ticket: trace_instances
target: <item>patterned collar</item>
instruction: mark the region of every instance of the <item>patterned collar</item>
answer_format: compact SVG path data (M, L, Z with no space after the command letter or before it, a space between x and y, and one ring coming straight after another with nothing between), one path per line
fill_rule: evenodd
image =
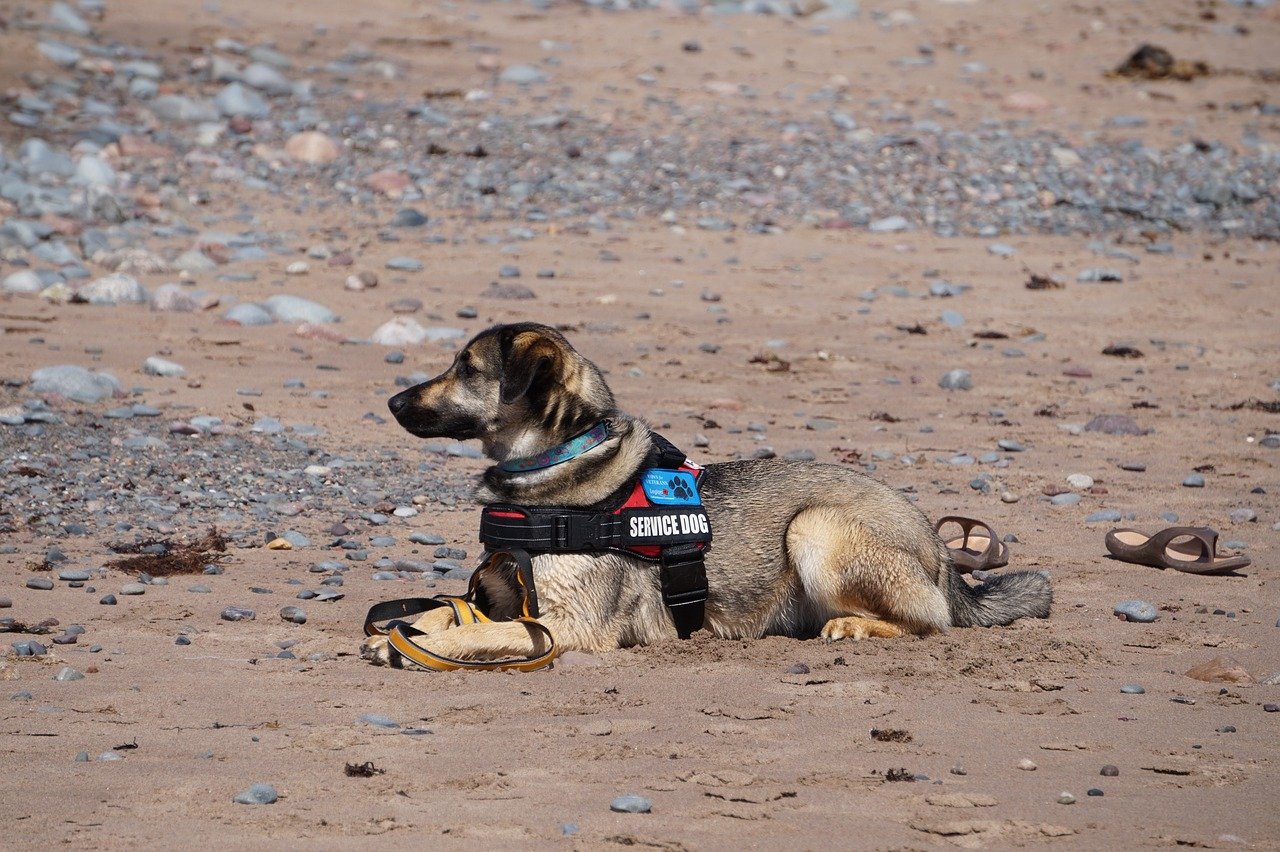
M510 473L519 473L539 470L551 467L573 459L602 444L610 436L606 422L602 421L591 429L561 444L531 456L508 460L500 465L501 470Z

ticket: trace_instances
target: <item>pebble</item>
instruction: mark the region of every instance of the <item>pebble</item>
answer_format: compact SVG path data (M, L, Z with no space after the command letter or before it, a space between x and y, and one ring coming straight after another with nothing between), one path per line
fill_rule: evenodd
M338 322L340 317L328 308L314 301L290 294L276 294L261 302L261 307L269 313L278 322L296 323L328 324Z
M1121 520L1123 516L1121 512L1117 510L1102 510L1090 514L1085 519L1085 523L1112 522L1116 522Z
M1080 494L1072 492L1065 492L1052 496L1050 499L1051 504L1058 506L1066 506L1079 504L1082 498Z
M107 594L102 597L99 601L100 605L117 605L117 599L115 595L111 594Z
M952 390L967 390L972 389L973 385L971 374L967 371L960 369L953 369L943 374L938 383L940 388Z
M31 375L30 392L37 394L58 394L74 401L85 403L94 403L110 398L116 393L121 391L120 382L113 376L107 373L93 372L76 365L60 365L35 370Z
M610 809L615 812L630 813L650 813L653 805L646 797L630 794L616 797L610 802Z
M341 150L335 142L324 134L317 131L305 131L295 134L288 139L284 147L285 152L292 158L300 162L314 164L321 164L333 162L340 156Z
M402 271L420 271L424 269L424 264L415 258L403 256L399 256L388 259L384 265L388 269Z
M1120 686L1120 692L1126 694L1145 694L1146 691L1144 687L1136 683L1131 683Z
M1065 805L1070 805L1076 803L1076 797L1070 793L1065 791L1060 793L1057 799L1057 803Z
M256 619L256 612L251 609L233 606L228 606L221 611L220 619L233 622L238 621L252 620Z
M1155 606L1147 602L1135 599L1122 601L1116 604L1113 609L1113 614L1124 617L1124 619L1131 622L1146 623L1154 622L1157 618L1158 612Z
M1182 486L1190 488L1203 488L1205 485L1205 477L1197 472L1193 474L1189 475L1182 481Z
M1010 439L1002 439L997 442L998 448L1007 452L1025 452L1025 447L1020 442Z
M282 620L296 624L303 624L307 622L307 617L305 613L301 608L294 606L285 606L280 611L280 616Z
M1022 758L1017 765L1018 769L1025 771L1034 771L1038 768L1035 762L1026 758Z
M153 356L145 360L143 366L143 372L149 375L164 377L180 377L186 374L185 368L178 363L161 358Z
M124 584L120 589L119 594L129 596L145 595L146 589L144 584L135 582Z
M80 680L85 678L85 674L70 666L65 666L54 676L53 680L62 682Z
M1239 508L1230 512L1229 517L1232 523L1237 524L1256 522L1257 518L1257 513L1253 509L1247 508Z
M357 722L390 729L400 728L402 726L393 719L385 715L371 713L367 713L360 716Z
M1120 772L1117 766L1108 764L1101 767L1100 774L1101 776L1110 777L1114 777L1119 776Z
M1086 474L1076 473L1068 476L1066 480L1071 487L1078 490L1086 490L1090 488L1094 485L1094 479Z
M51 590L55 587L52 580L46 577L32 577L27 579L25 584L27 588L35 590Z
M532 66L523 64L517 64L506 67L499 75L499 79L503 82L524 86L546 82L548 77L544 72Z
M1105 795L1104 791L1099 788L1088 788L1086 795L1090 797L1101 797Z
M278 801L278 794L273 785L265 783L256 783L234 796L233 802L240 804L253 805L264 805L273 804Z

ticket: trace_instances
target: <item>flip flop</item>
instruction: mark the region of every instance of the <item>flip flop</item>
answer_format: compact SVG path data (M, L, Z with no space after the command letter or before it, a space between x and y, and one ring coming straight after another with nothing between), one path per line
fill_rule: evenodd
M1207 527L1176 526L1162 530L1150 536L1133 529L1113 529L1106 534L1105 543L1108 550L1114 557L1123 561L1165 569L1169 568L1190 574L1211 575L1225 573L1251 565L1250 557L1244 555L1219 557L1215 551L1219 532Z
M990 525L980 520L956 516L946 516L938 520L933 527L939 533L946 524L954 524L960 527L961 535L943 539L952 556L954 566L961 573L969 573L975 570L988 570L1008 565L1008 549Z

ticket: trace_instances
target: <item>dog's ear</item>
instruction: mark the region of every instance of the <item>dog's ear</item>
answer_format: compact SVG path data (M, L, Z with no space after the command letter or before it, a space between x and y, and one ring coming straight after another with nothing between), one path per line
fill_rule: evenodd
M553 340L535 331L523 330L502 339L503 362L500 383L500 401L508 405L527 395L536 382L545 381L553 375L561 353L560 349Z

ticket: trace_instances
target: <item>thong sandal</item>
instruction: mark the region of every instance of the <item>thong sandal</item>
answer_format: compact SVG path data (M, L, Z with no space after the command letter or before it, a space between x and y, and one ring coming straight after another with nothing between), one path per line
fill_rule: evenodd
M1105 543L1109 552L1119 560L1165 569L1169 568L1191 574L1211 575L1229 572L1252 564L1248 556L1218 556L1216 550L1218 532L1208 527L1177 526L1162 530L1150 536L1133 529L1114 529L1107 533Z
M1002 567L1008 564L1008 549L988 523L979 520L956 516L946 516L938 520L934 526L935 531L940 532L945 525L952 524L959 526L961 535L944 539L946 546L951 553L954 566L962 573L969 573L975 570L987 570Z

